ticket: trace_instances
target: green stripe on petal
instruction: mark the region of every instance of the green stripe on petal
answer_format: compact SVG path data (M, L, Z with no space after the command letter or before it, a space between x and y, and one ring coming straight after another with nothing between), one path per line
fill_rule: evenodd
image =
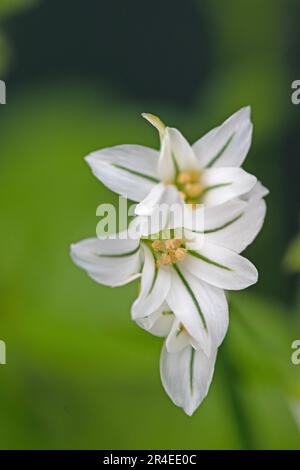
M188 253L192 256L193 256L207 263L215 266L228 271L232 271L232 269L215 261L208 258L195 251L191 250L189 250Z
M147 175L144 174L131 169L129 169L120 165L116 164L110 164L114 167L127 172L136 176L138 176L156 183L159 183L160 181L160 180L154 177Z
M235 132L233 132L233 133L229 138L222 148L221 149L208 163L205 167L206 168L211 168L216 162L223 154L228 147L232 140L235 134Z
M228 227L229 226L234 223L241 218L244 214L245 213L242 213L240 214L230 221L224 224L223 225L213 229L211 229L204 231L205 234L217 232L218 231Z
M179 174L179 169L178 164L176 160L175 156L173 152L171 152L171 156L175 171L176 177L177 179L177 175Z
M240 219L244 214L244 212L243 212L231 220L225 223L221 226L215 228L209 229L202 231L193 231L196 233L204 234L208 234L216 232L226 228Z
M176 337L177 337L182 333L184 329L184 325L182 324L180 324L178 329L176 333Z
M204 315L196 298L193 291L192 290L184 276L177 266L178 265L174 264L173 267L177 273L182 282L186 288L186 289L191 297L196 308L200 316L204 327L207 332L207 324Z
M193 393L193 374L194 362L195 350L192 346L191 349L191 353L189 366L190 372L189 376L190 378L190 389L192 395Z
M205 187L201 194L201 197L209 191L232 185L234 183L230 182L225 182L227 183L220 183L215 185L209 186Z
M140 247L139 244L135 249L130 251L130 252L121 253L117 254L100 254L96 253L96 256L104 258L113 258L126 257L131 256L135 254L139 251Z

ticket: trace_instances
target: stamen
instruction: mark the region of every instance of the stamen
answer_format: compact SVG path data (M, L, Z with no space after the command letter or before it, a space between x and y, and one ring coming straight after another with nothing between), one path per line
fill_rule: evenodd
M170 255L163 253L160 258L159 260L160 264L165 265L173 264L172 263Z
M203 187L201 183L201 176L199 171L195 170L187 170L179 173L176 180L176 185L182 200L187 203L197 203L199 198L203 192Z
M202 185L198 182L199 183L190 183L186 184L184 189L185 191L186 196L193 199L199 197L201 194L203 190L203 189Z
M173 249L173 240L169 239L171 240L166 240L165 243L166 249L169 250Z
M195 170L188 170L184 171L181 171L177 177L177 182L178 184L197 183L199 180L200 176L199 171Z
M182 248L177 248L175 252L175 256L177 261L182 261L186 258L187 252L187 250L186 249L181 247Z
M183 240L181 239L173 239L172 241L173 247L174 249L178 248L183 244Z
M191 176L189 171L186 171L179 173L177 177L177 183L181 185L183 185L187 183L191 182Z
M170 258L172 263L176 263L177 261L176 255L174 250L170 250L169 253Z
M183 241L182 239L169 239L171 240L166 240L165 245L168 250L176 249L182 245Z
M187 251L182 245L184 244L184 240L177 238L179 239L173 238L175 239L159 240L154 240L151 244L152 249L153 249L156 260L156 267L158 268L163 265L167 265L174 264L185 259Z
M161 252L165 251L165 247L163 241L161 240L156 240L154 241L153 241L152 245L151 245L154 251L158 251L156 252L163 251Z

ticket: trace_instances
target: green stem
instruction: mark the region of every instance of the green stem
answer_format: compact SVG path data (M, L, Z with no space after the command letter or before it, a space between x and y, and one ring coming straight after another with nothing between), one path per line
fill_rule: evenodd
M239 389L240 379L238 372L231 358L226 346L226 340L219 355L219 360L221 363L221 368L223 372L223 378L228 394L232 410L236 421L243 450L250 450L255 448L255 444L253 436L248 423L246 414L244 410L244 406Z

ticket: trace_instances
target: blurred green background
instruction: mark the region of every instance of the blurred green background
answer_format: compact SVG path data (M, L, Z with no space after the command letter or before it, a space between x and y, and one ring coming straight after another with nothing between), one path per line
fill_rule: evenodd
M300 338L299 244L296 239L299 228L299 107L291 105L291 81L300 78L299 0L191 0L137 1L0 0L0 78L7 82L7 105L0 107L0 202L1 206L0 337L7 345L7 365L0 367L0 449L300 449L300 367L291 363L291 342ZM73 265L69 257L69 243L94 235L97 221L95 208L102 202L117 202L117 198L93 177L82 157L91 151L109 145L136 143L157 147L158 142L154 132L139 116L143 110L160 115L164 121L179 128L192 142L241 107L248 104L252 106L255 129L253 145L245 165L270 189L267 218L263 231L246 253L260 271L259 283L247 291L231 295L231 320L228 334L219 352L215 376L208 396L192 419L171 403L160 385L158 363L162 340L146 333L130 322L130 306L137 292L138 283L115 290L99 286Z

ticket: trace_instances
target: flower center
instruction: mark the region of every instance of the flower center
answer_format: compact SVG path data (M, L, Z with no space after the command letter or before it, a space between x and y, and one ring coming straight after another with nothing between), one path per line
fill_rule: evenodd
M193 204L197 204L201 195L202 195L204 188L200 180L200 172L196 170L189 170L178 173L175 184L179 191L182 198L186 203Z
M174 238L175 239L161 240L156 240L152 242L151 246L155 255L156 261L156 266L158 267L162 265L169 265L174 264L185 259L187 252L186 248L184 246L184 242L182 239L178 239Z

